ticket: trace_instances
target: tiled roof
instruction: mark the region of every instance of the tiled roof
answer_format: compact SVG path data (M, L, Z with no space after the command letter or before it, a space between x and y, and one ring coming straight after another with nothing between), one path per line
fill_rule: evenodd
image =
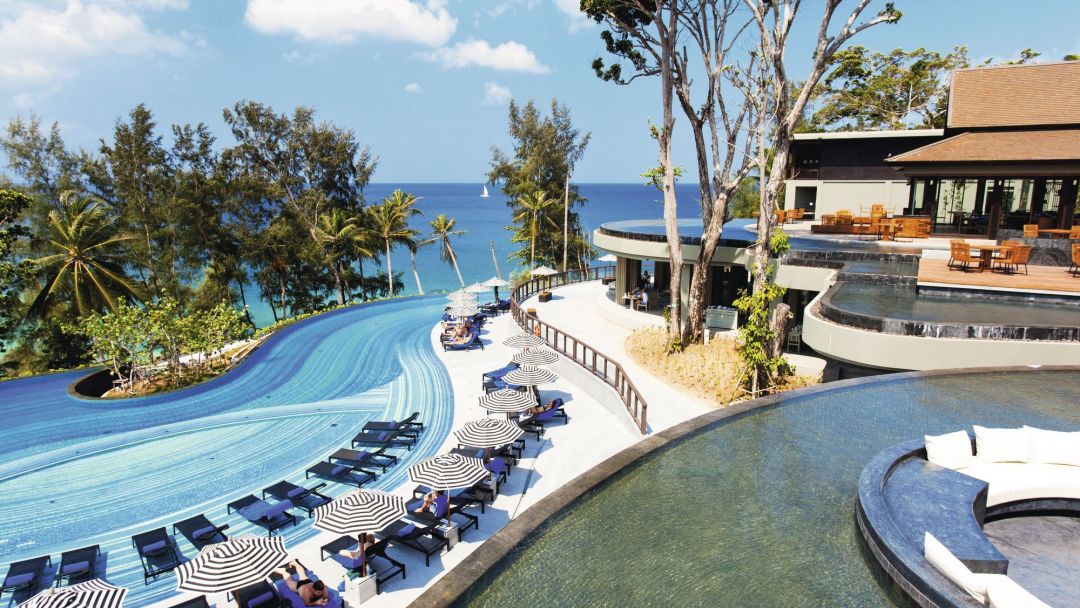
M954 72L949 103L948 128L957 128L1050 125L1080 125L1080 61L1059 63L1004 66L958 70Z
M889 163L899 165L923 163L959 163L1080 161L1080 129L1059 130L994 131L988 132L966 132L887 159Z

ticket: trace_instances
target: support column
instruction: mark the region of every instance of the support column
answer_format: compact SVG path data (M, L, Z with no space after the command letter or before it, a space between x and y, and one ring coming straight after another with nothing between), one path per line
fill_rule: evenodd
M1064 179L1060 193L1059 214L1058 228L1065 229L1072 228L1076 209L1079 177L1073 176Z

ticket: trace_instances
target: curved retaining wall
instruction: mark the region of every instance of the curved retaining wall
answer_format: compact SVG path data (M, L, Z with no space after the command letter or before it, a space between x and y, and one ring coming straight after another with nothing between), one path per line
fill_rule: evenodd
M410 605L414 608L440 608L456 603L493 568L502 562L518 544L528 540L533 532L548 520L559 515L574 503L592 492L640 459L712 428L770 408L781 407L793 400L810 395L857 386L866 386L903 379L988 373L1016 373L1031 371L1029 367L997 367L989 368L940 370L894 374L833 382L743 402L704 414L647 437L582 474L530 507L485 541L456 566L445 574ZM1079 366L1050 366L1044 369L1067 371L1080 371Z

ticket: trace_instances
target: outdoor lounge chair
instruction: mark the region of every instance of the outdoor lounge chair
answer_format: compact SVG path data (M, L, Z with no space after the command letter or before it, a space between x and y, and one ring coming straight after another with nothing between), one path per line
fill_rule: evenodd
M276 594L281 600L284 606L292 608L306 608L306 604L297 592L291 589L279 572L272 572L269 577ZM343 601L342 596L333 589L336 585L325 580L329 601L324 608L341 608ZM306 579L313 582L320 580L319 576L300 562L296 560L304 571L289 575L301 580Z
M470 527L478 529L478 516L464 511L467 505L462 503L456 504L451 500L450 494L447 493L436 499L435 504L436 509L435 513L425 511L419 513L415 511L423 505L423 497L406 504L407 519L424 523L429 523L437 525L443 522L451 522L454 515L459 515L466 519L466 523L459 528L459 535Z
M179 532L193 545L200 550L206 545L224 541L229 538L223 532L229 528L228 524L221 526L214 525L203 513L173 524L174 533Z
M1075 278L1080 272L1080 244L1074 243L1071 247L1071 257L1072 263L1069 271Z
M321 494L317 491L326 486L326 483L319 483L311 488L299 486L286 480L282 480L275 484L264 489L262 495L264 499L269 496L281 501L291 501L295 507L303 509L310 518L315 508L332 501L330 497Z
M500 380L507 374L519 368L519 364L512 362L501 368L487 372L482 374L482 380L486 382L488 380Z
M84 548L63 552L61 556L61 562L54 583L58 586L68 583L91 579L95 577L97 559L100 555L100 548L98 544Z
M411 549L425 554L425 566L430 566L430 557L438 553L449 544L447 540L438 534L434 522L424 524L404 520L400 520L381 531L376 535L379 540L385 539L391 544Z
M169 608L210 608L205 595L204 595L189 599L173 605L169 606Z
M51 556L43 556L34 558L11 563L0 589L0 596L7 591L15 592L26 591L32 595L39 587L44 575L45 569L52 566Z
M375 574L377 593L382 584L399 574L406 579L406 568L405 564L394 559L386 553L388 546L388 538L383 537L367 547L364 561L369 571ZM340 551L354 551L358 546L357 536L342 536L337 539L321 547L320 554L323 561L331 558L351 572L358 572L360 567L360 560L356 560L340 555Z
M364 424L362 431L375 432L389 431L397 433L401 437L405 437L413 439L417 439L422 429L422 425L414 426L419 416L419 412L415 412L408 417L400 421L370 421Z
M291 603L280 596L276 587L265 580L243 588L236 592L236 600L239 608L291 608Z
M397 457L393 455L384 453L386 448L384 448L371 452L364 450L356 450L345 448L341 448L332 453L328 458L328 462L336 462L346 464L356 467L370 473L373 472L362 467L375 466L380 467L383 474L391 466L397 463Z
M382 448L401 447L411 450L415 440L408 437L403 437L396 431L362 431L352 438L351 446L354 448L358 445L365 445L374 446Z
M165 526L153 530L132 536L131 540L139 556L144 572L144 581L157 577L176 568L180 563L173 537L167 532Z
M444 351L455 350L470 350L477 347L484 351L484 346L478 331L474 330L468 334L464 340L460 342L443 342L442 344Z
M228 513L235 511L251 523L266 529L268 537L272 535L275 530L291 525L296 525L298 521L296 517L287 510L295 505L289 500L272 503L259 499L253 495L249 495L227 504Z
M376 480L376 475L369 471L345 464L336 464L323 461L309 467L306 472L306 479L315 476L348 485L354 485L359 488L364 484Z

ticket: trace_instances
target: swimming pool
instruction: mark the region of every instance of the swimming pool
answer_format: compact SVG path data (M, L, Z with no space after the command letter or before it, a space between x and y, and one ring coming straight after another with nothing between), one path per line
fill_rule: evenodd
M467 606L660 606L908 606L886 581L860 539L853 513L858 478L865 463L882 449L907 439L968 428L974 423L995 426L1030 425L1059 430L1080 430L1080 411L1075 402L1080 390L1080 371L1012 371L863 380L852 385L785 399L773 406L725 419L636 462L553 517L524 540L458 602Z
M448 374L431 349L430 328L442 310L442 297L404 299L349 308L318 316L279 331L232 372L196 387L142 398L111 400L81 399L68 394L67 385L86 372L55 374L0 384L6 422L0 432L0 563L99 543L106 554L108 580L131 589L126 603L137 606L164 598L176 587L172 574L144 587L138 557L130 547L130 535L204 512L217 523L229 523L231 533L265 533L234 514L226 517L224 504L281 480L302 481L307 467L348 442L367 420L400 418L415 410L428 427L418 445L371 487L390 488L404 481L409 461L432 455L447 435L452 419L452 395ZM304 521L284 534L288 544L314 534ZM189 559L196 551L180 538L180 550ZM330 482L326 489L331 496L347 489Z

